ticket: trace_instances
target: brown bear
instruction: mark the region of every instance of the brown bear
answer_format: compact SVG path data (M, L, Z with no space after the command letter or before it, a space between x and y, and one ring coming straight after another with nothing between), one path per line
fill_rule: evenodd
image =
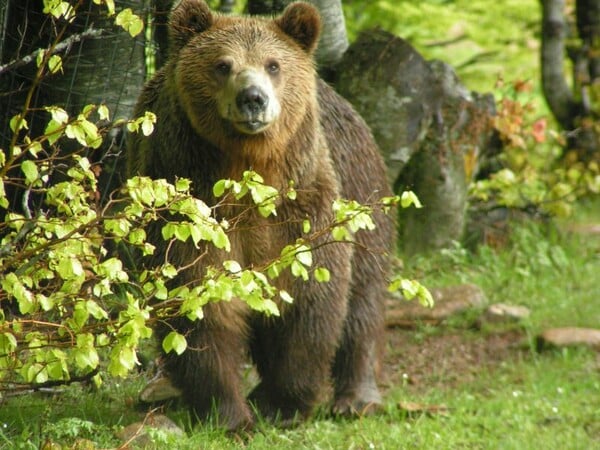
M279 200L276 217L264 218L254 210L245 209L229 232L232 250L228 253L209 247L199 249L190 243L169 249L179 267L188 267L175 282L192 283L202 279L208 265L218 266L223 260L232 259L247 267L256 266L277 257L284 246L304 236L302 222L309 218L313 230L327 229L333 221L332 202L339 197L367 203L390 194L381 157L366 125L351 106L317 76L313 56L320 32L319 12L307 3L292 3L277 19L232 17L213 14L202 0L182 0L172 11L169 22L169 59L142 91L135 114L154 111L158 119L153 135L131 137L128 152L128 175L138 174L175 181L176 177L190 178L195 195L210 205L218 203L211 192L215 181L226 178L238 179L250 168L263 176L267 184L283 190L293 180L298 198ZM376 230L357 232L354 243L340 243L324 236L313 248L313 265L329 268L330 282L305 281L282 275L273 283L293 295L294 303L280 305L280 318L253 312L241 301L211 303L204 308L204 319L192 322L183 317L158 330L159 336L174 327L187 336L188 348L181 356L166 354L166 369L173 383L180 388L195 413L202 418L214 412L220 425L233 430L253 425L250 403L264 416L289 421L308 417L332 381L334 414L363 413L382 402L375 380L383 330L386 255L394 241L393 221L380 212L374 213ZM261 379L246 400L243 396L240 370L249 354ZM234 208L218 207L217 215L237 213ZM155 258L163 258L166 246L163 241ZM160 241L158 229L148 231L156 242Z

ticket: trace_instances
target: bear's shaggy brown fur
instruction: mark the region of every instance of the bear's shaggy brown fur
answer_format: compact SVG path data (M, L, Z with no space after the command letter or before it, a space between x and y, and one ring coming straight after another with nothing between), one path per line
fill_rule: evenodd
M265 219L255 212L244 213L230 232L231 253L183 244L169 250L180 266L190 265L204 250L208 253L179 276L178 284L200 280L209 264L218 266L225 259L235 259L244 266L259 265L277 256L283 247L303 236L302 221L308 217L314 230L325 229L332 222L331 202L340 197L367 203L389 193L381 158L368 129L349 104L317 77L312 56L321 29L317 9L305 3L293 3L276 19L226 17L213 14L202 0L182 0L170 15L170 55L167 63L144 88L137 106L137 114L152 110L159 117L154 132L150 137L132 136L128 153L128 175L140 174L174 181L176 177L191 178L195 195L213 206L212 184L223 178L240 179L244 170L253 169L264 177L266 183L283 190L292 179L298 192L296 200L281 199L275 218ZM180 356L166 355L166 366L172 380L200 418L214 410L221 425L233 430L251 425L254 419L241 390L240 368L249 351L261 380L248 397L262 414L287 421L309 415L332 378L334 388L333 411L337 414L360 413L382 402L375 380L383 328L385 252L393 246L393 225L386 215L375 213L376 231L356 233L357 244L332 243L313 249L314 265L327 267L332 275L329 283L297 280L285 275L276 280L276 286L291 293L295 303L280 305L281 317L268 317L251 311L243 302L219 302L205 306L205 318L193 323L184 318L169 324L186 333L189 348Z

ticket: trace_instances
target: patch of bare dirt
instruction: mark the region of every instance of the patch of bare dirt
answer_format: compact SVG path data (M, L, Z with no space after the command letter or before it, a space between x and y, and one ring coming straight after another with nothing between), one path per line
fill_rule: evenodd
M443 330L440 334L429 335L418 339L419 331L395 328L387 329L387 347L384 362L384 385L395 386L407 385L411 390L419 391L447 388L473 381L483 370L492 369L503 363L521 359L529 353L523 344L525 337L522 332L514 330L501 332L494 334L480 334L470 331Z

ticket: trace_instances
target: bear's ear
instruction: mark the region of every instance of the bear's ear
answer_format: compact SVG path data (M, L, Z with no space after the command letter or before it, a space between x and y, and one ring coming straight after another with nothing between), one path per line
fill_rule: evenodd
M288 35L292 37L307 53L312 53L315 49L317 45L321 28L321 20L318 10L313 6L307 3L298 2L290 4L275 21L280 28Z
M179 50L189 41L192 36L209 28L213 23L213 16L207 4L202 0L181 0L173 9L170 15L168 28L170 51L174 52Z

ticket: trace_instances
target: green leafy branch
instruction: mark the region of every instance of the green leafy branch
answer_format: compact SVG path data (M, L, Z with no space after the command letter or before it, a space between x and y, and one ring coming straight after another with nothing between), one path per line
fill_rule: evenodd
M536 210L551 216L565 217L571 214L572 206L577 198L592 193L600 193L600 167L596 161L582 162L563 154L565 139L561 134L547 126L548 121L545 117L535 118L536 109L532 103L522 99L531 88L530 84L517 80L514 84L508 86L507 92L498 102L497 114L494 119L494 125L504 144L504 150L498 159L502 167L485 179L475 181L470 188L470 196L484 205L492 208L498 206L526 210Z

